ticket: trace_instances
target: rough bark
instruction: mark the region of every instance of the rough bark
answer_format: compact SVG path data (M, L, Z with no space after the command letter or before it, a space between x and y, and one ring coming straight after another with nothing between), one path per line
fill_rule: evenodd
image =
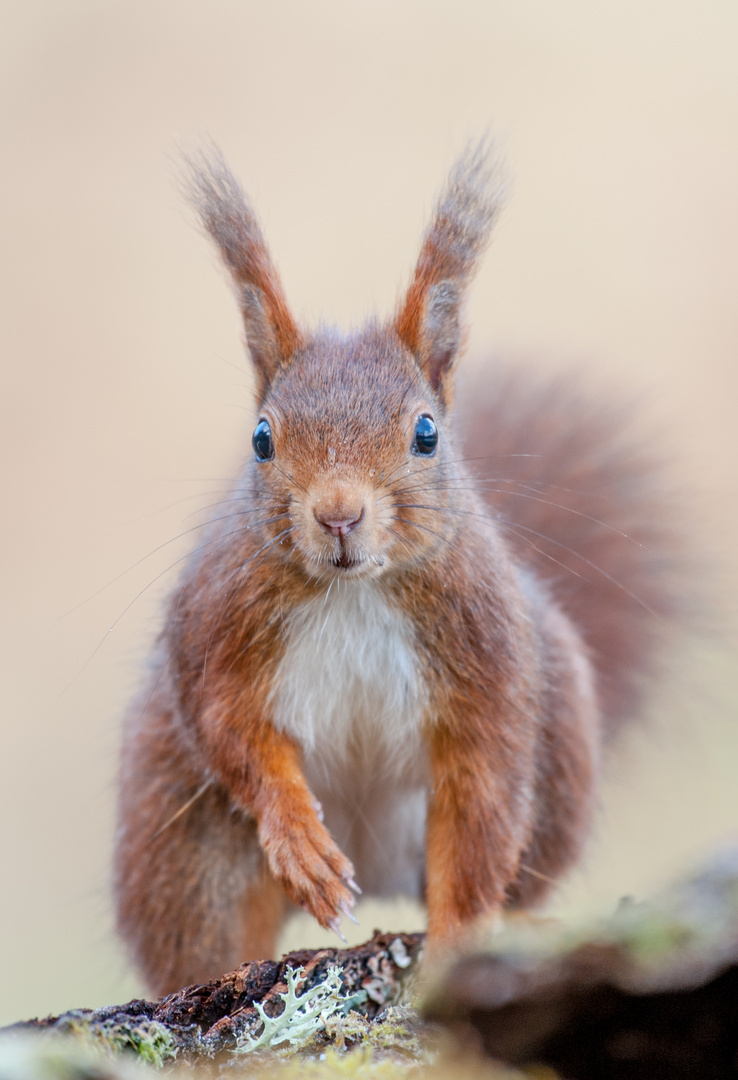
M256 1035L262 1024L254 1003L260 1003L268 1015L277 1015L283 1006L279 994L287 992L286 968L304 968L301 993L324 981L331 965L341 968L342 994L348 997L364 990L367 998L356 1008L370 1019L399 1000L423 943L424 934L385 934L377 932L369 942L349 949L301 950L287 954L279 961L249 962L212 983L189 986L158 1001L134 1000L126 1004L98 1009L75 1009L58 1016L26 1021L5 1029L0 1033L42 1031L81 1035L110 1047L130 1047L146 1058L148 1047L154 1059L161 1058L192 1062L219 1059L246 1037Z

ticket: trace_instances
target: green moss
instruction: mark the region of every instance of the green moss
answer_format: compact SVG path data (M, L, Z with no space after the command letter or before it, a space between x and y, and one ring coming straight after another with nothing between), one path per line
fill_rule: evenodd
M131 1050L141 1062L160 1068L167 1061L176 1058L174 1038L164 1026L154 1021L145 1021L134 1028L126 1027L125 1029L114 1023L100 1025L98 1038L109 1049L116 1052Z
M136 1026L111 1020L96 1022L83 1017L69 1019L65 1025L63 1031L73 1036L82 1043L102 1050L110 1054L129 1053L136 1057L140 1062L159 1068L176 1057L176 1048L174 1038L167 1028L155 1021L143 1020Z

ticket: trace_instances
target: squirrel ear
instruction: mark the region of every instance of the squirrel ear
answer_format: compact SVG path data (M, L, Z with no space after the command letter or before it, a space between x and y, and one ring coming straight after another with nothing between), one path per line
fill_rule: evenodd
M255 213L244 192L217 148L212 147L186 160L187 170L184 180L186 194L208 232L215 242L233 280L245 328L247 341L259 382L259 397L263 396L278 370L286 364L302 343L302 338L289 310L279 277L273 263Z
M499 184L494 184L486 142L481 142L466 151L456 164L437 202L434 217L425 235L411 284L395 316L394 327L400 338L415 356L430 384L445 405L451 397L450 374L464 338L461 316L461 306L481 254L487 243L501 204Z
M415 351L421 366L431 386L442 398L446 397L445 377L451 370L462 343L463 334L460 316L461 297L458 285L454 280L444 280L428 288L420 321L418 340Z

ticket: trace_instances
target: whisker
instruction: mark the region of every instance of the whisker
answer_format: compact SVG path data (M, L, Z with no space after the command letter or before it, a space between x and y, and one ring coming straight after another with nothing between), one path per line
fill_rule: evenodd
M324 632L330 617L331 613L329 610L326 615L320 630L318 637L318 644L319 646Z
M411 558L415 558L416 554L404 538L395 530L388 526L387 531L395 538L397 542L401 544Z
M252 378L252 374L248 369L244 368L232 361L221 355L216 353L214 354L215 358L226 364L243 375L250 379ZM251 383L247 384L243 384L245 388L250 388Z
M407 497L418 493L429 492L433 493L446 491L457 492L470 492L479 493L479 486L474 483L467 483L459 479L436 481L428 483L408 483L401 486L397 485L394 490L385 493L377 498L377 502L400 497ZM505 478L500 478L489 483L506 484L514 484L525 487L541 495L545 493L543 489L537 489L529 485L523 485L514 480ZM513 488L506 488L497 492L504 495L515 494Z
M416 522L401 518L395 515L394 514L392 520L407 524L413 527L418 528L442 540L446 539L442 534L428 527Z
M142 589L132 599L124 608L113 622L85 662L66 686L60 691L60 697L64 695L76 681L92 661L109 635L120 621L141 596L145 594L156 582L180 563L187 560L196 553L205 549L211 544L224 544L226 540L233 536L246 533L247 529L240 528L212 538L175 560L159 573ZM285 514L279 517L289 516Z
M190 799L185 802L158 830L149 837L147 843L151 843L156 839L167 829L172 825L197 802L213 783L212 779L207 779Z
M273 461L270 462L272 468L276 471L288 481L288 483L299 489L303 494L308 495L308 491L304 486L300 484L294 479L293 475L288 473Z
M295 526L291 526L277 535L251 556L231 573L221 587L225 587L230 580L238 573L244 569L251 561L271 547L280 542L286 536L295 530ZM235 588L226 598L225 606L219 612L217 618L221 619L227 610L228 606L236 592ZM226 675L231 671L239 656L234 656L234 658L222 674ZM208 648L213 635L218 626L214 627L208 640ZM207 658L207 651L204 663L205 666ZM267 557L263 555L261 562ZM203 686L204 684L204 669L203 671ZM257 568L261 563L256 564Z
M204 693L207 662L211 643L220 622L223 618L231 601L238 590L234 589L224 596L218 611L213 620L206 644L202 667L201 680L201 692ZM221 592L225 590L231 580L258 556L278 542L286 535L293 531L294 526L290 526L272 538L229 574L225 581L220 585L217 591Z
M423 475L443 469L451 468L456 464L462 463L466 460L464 457L451 459L447 461L440 461L433 464L426 462L415 464L408 472L408 476ZM408 467L408 461L403 461L394 469L390 473L380 476L375 486L376 487L389 483L400 473Z
M553 885L557 884L555 879L546 875L541 872L534 869L526 864L520 863L518 869L532 876L549 884Z
M250 496L246 494L240 496L236 496L232 498L224 499L200 507L187 516L189 518L210 509L225 505L247 501ZM268 506L260 505L251 507L247 512L256 512L260 510L268 509Z
M606 571L580 553L564 544L529 527L506 519L498 518L500 522L528 532L553 545L562 549L582 561L621 591L654 617L661 620L661 616L644 601Z
M338 580L333 576L331 576L330 582L324 598L324 606L326 606L329 596L335 580Z
M243 511L233 514L224 515L206 520L183 531L158 545L146 554L137 560L83 600L62 614L59 619L65 619L95 598L155 554L180 539L196 531L207 527L217 522L244 515L255 511ZM252 523L252 527L268 523L277 518L266 521Z
M177 506L186 502L190 502L194 499L205 497L210 495L225 494L231 491L231 488L223 488L208 492L197 492L177 499L156 510L151 511L143 515L140 520L147 520L160 515Z
M509 519L451 507L440 507L428 505L398 504L396 509L415 508L435 512L471 516L483 520L508 526L531 534L548 543L560 548L584 563L607 580L650 614L657 618L662 618L649 605L610 574L585 556L562 542L522 524ZM585 581L590 580L535 546L531 545L538 551L569 572ZM418 523L406 522L422 529ZM628 540L627 534L619 534Z
M529 537L516 533L517 538L541 555L569 574L587 583L591 583L590 579L559 560L539 546ZM498 519L500 524L509 529L513 529L518 528L513 523Z
M569 513L582 518L600 526L605 529L638 546L643 547L641 543L631 536L601 520L583 512L547 499L521 492L489 489L494 493L514 496L531 500ZM427 509L429 510L442 508L408 504L401 504L407 508ZM475 513L470 511L465 511L459 508L446 508L459 513ZM429 485L427 490L434 490L438 485Z
M465 455L438 462L431 464L426 461L419 463L409 472L408 476L423 475L443 469L451 468L455 465L484 461L502 461L520 458L539 458L543 455L536 453L511 453L502 454L471 456ZM389 473L379 477L376 486L389 482L407 467L407 461L404 461Z

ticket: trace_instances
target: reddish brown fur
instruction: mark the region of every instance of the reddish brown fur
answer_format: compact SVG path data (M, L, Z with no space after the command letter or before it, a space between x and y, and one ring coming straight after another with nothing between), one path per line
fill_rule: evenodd
M481 149L458 163L425 239L413 281L393 325L370 325L352 336L298 332L250 206L220 157L200 163L192 181L194 200L240 291L249 346L259 375L261 417L270 424L275 457L246 463L230 505L190 563L171 603L153 667L151 688L130 715L124 745L116 871L119 924L151 988L162 993L271 952L289 901L305 908L327 927L353 905L353 876L365 872L361 844L339 851L305 777L314 739L336 714L347 732L343 763L322 783L330 806L348 804L363 775L362 740L372 717L351 652L384 657L388 687L422 715L418 731L379 694L388 758L375 778L398 798L424 768L428 795L425 871L430 939L448 943L507 906L536 904L578 856L592 816L603 728L633 701L636 678L648 669L658 626L644 605L667 614L673 605L664 559L677 549L668 525L653 526L655 470L596 414L580 415L576 397L499 385L486 412L477 407L468 445L492 483L475 482L461 460L451 408L451 372L461 341L459 308L497 210ZM348 634L351 647L330 674L335 686L310 686L310 664L320 662L322 637L299 622L325 610L338 627L334 650ZM292 717L283 701L318 692L317 734ZM416 453L415 426L430 414L441 434L436 454ZM602 515L581 509L579 488L607 495ZM659 556L622 538L634 526L658 544ZM380 841L387 853L402 841L399 819ZM392 742L394 724L409 744L407 760ZM594 569L586 585L560 567L582 568ZM388 634L400 652L380 653Z

